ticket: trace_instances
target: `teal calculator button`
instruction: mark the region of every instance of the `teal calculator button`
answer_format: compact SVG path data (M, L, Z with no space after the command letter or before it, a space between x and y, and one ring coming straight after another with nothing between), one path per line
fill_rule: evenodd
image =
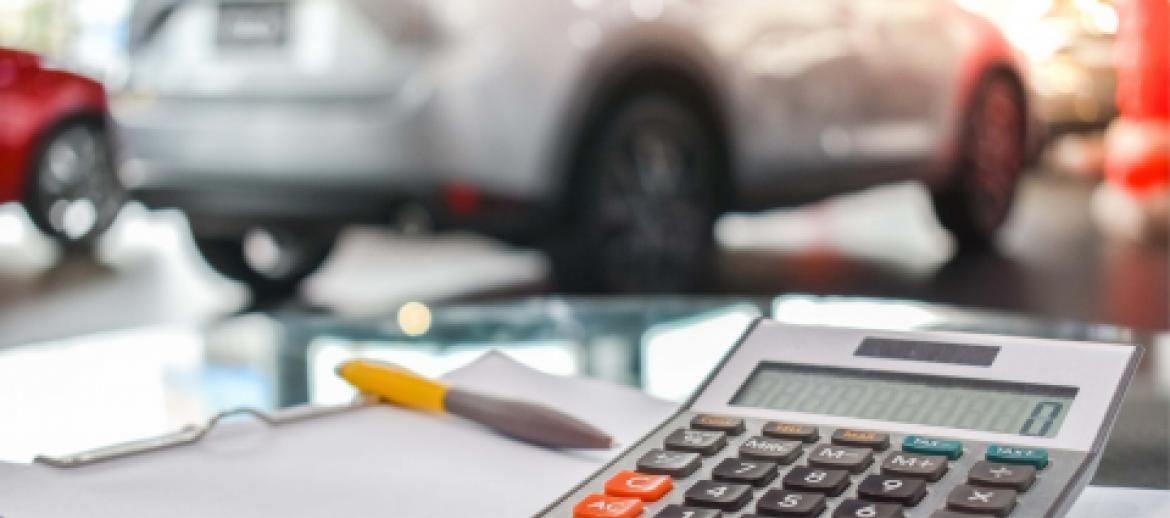
M1047 450L1042 448L1035 448L995 445L988 445L986 456L986 460L994 462L1031 465L1039 469L1043 469L1048 465L1049 459Z
M938 439L927 437L910 435L904 438L902 445L902 450L908 452L913 453L944 456L951 460L956 460L962 456L963 450L961 441Z

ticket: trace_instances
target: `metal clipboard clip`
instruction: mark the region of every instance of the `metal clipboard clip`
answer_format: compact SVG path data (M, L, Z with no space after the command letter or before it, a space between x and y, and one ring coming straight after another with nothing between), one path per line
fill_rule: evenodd
M37 455L34 462L58 468L73 468L125 457L196 443L205 437L224 419L235 416L247 415L272 427L319 417L332 415L376 403L376 398L360 396L355 402L349 405L331 406L311 406L307 405L287 408L275 413L271 413L251 408L239 408L227 410L214 415L203 425L187 425L177 431L153 437L115 444L60 457L55 456Z

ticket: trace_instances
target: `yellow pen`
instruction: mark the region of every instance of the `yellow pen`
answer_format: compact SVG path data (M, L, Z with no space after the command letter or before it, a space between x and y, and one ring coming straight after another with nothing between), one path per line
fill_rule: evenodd
M565 448L607 449L613 445L613 438L590 425L556 410L537 404L506 398L477 393L420 376L404 368L391 364L366 360L349 360L336 367L337 374L362 392L374 395L385 401L404 407L431 412L453 414L472 420L510 437L546 447Z

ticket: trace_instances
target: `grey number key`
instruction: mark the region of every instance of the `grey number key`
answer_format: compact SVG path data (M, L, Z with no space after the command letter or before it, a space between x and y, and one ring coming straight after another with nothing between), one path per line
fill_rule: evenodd
M878 475L871 475L862 480L858 487L858 497L868 500L882 502L893 502L908 506L915 506L927 495L926 482L921 479L911 478L901 478Z
M922 478L932 482L940 479L948 470L947 458L943 456L929 455L923 455L901 452L892 452L886 456L881 466L881 472L886 475L906 477Z
M832 514L832 518L904 518L905 514L902 506L897 504L887 503L876 503L853 499L847 499L842 502Z
M984 461L979 461L971 469L968 475L968 480L971 484L990 487L1003 487L1023 492L1029 489L1036 479L1036 469L1031 465L1007 464Z
M931 514L929 518L994 518L992 515L982 514L959 513L947 510L938 510Z
M738 453L740 457L748 459L765 460L776 462L780 464L790 464L800 457L802 453L802 443L798 441L776 439L760 436L753 436L744 441L739 448Z
M729 511L736 511L746 505L752 496L751 487L746 485L702 480L697 482L685 492L684 500L686 505L699 507L719 509Z
M798 492L785 490L774 489L766 492L757 502L757 511L760 515L769 516L804 518L818 517L826 507L826 499L822 494Z
M695 472L701 466L701 459L699 454L691 452L675 452L658 449L652 449L639 458L636 464L636 470L641 473L663 475L668 475L675 478L684 478Z
M773 481L777 475L777 465L773 462L727 458L720 462L712 471L712 478L719 481L751 484L757 487L762 487Z
M1016 505L1017 492L1010 489L996 489L967 485L958 485L950 492L947 498L947 506L950 510L968 513L981 513L1001 517L1006 517Z
M720 518L721 514L719 510L698 508L692 507L686 507L675 504L671 504L662 509L658 514L654 515L654 518Z
M719 431L706 431L700 430L678 429L665 438L665 448L669 450L692 452L698 453L704 456L710 456L715 454L727 444L726 433Z
M785 489L815 492L831 496L840 495L850 484L849 473L843 470L829 469L822 469L800 466L795 466L783 477L783 485Z
M873 451L867 448L861 448L827 445L821 444L810 450L807 460L808 464L815 467L844 469L856 474L864 471L873 463Z

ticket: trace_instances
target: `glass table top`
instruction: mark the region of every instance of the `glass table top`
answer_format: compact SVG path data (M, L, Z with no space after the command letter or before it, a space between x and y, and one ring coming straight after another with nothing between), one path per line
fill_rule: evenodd
M673 401L684 401L755 317L766 316L785 322L883 329L929 329L1143 344L1148 350L1123 407L1094 484L1170 489L1170 371L1153 345L1170 346L1168 335L1100 325L1038 319L1009 314L901 300L789 295L774 298L710 297L531 298L434 306L409 302L385 317L358 319L302 312L247 313L200 326L180 325L133 328L0 350L0 461L29 463L36 454L58 455L172 431L190 423L200 423L220 411L241 407L272 409L307 403L322 404L348 402L355 392L333 374L334 366L357 355L391 361L435 377L472 361L487 350L497 349L536 369L557 374L587 376L639 387L654 396Z

